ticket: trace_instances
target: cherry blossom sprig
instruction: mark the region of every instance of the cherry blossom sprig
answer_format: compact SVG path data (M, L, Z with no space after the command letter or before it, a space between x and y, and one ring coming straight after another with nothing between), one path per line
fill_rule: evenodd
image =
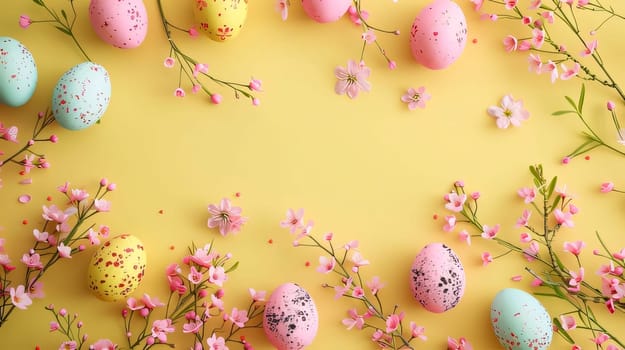
M133 297L127 299L127 306L122 312L129 349L147 349L160 345L175 346L168 342L168 334L175 332L177 328L191 337L191 349L197 350L210 349L227 349L226 343L242 344L244 350L252 350L252 346L241 333L245 329L262 327L262 316L264 309L265 292L250 289L251 301L247 309L232 308L230 312L226 312L224 300L225 292L224 285L230 273L237 268L238 262L233 263L231 254L222 255L213 249L212 243L200 248L191 247L188 255L182 259L182 264L170 264L165 272L169 287L169 294L166 304L146 294L139 300ZM165 307L162 316L155 320L155 309Z
M77 14L74 2L76 0L68 0L71 12L70 16L64 9L60 9L60 14L54 9L49 7L44 0L33 0L33 2L39 6L43 7L51 18L43 20L33 20L27 15L21 15L19 19L19 25L24 29L28 28L31 24L38 23L52 23L56 29L64 34L69 36L79 49L82 55L89 61L91 60L77 39L74 33L74 28L77 18Z
M46 310L50 311L55 319L50 322L49 332L59 333L64 337L64 341L60 345L59 349L68 349L81 350L87 344L88 338L88 333L82 333L84 328L84 323L79 319L79 315L75 313L71 314L67 309L61 308L57 310L53 304L46 306ZM117 348L117 345L108 339L100 339L88 346L88 350L112 350Z
M522 34L520 38L514 35L508 35L503 40L504 48L509 52L517 51L524 52L529 52L528 59L530 70L538 74L549 73L552 83L558 79L567 80L575 77L594 82L614 90L625 103L625 94L609 71L606 63L600 54L598 48L598 40L592 38L603 26L607 21L623 17L615 12L613 8L604 6L600 1L578 0L533 0L529 1L509 0L502 1L496 0L486 0L497 8L498 13L486 13L481 15L494 21L500 19L516 21L527 27L527 32ZM585 11L605 16L604 20L596 27L588 29L582 27L581 14ZM552 36L552 32L557 32L561 27L573 33L574 42L569 43L559 42L557 36ZM470 0L475 4L476 11L481 11L485 0ZM541 59L540 54L550 56L547 60ZM571 48L579 46L581 51L572 51ZM590 62L584 58L590 58Z
M471 237L480 237L484 240L496 243L505 249L495 257L489 252L482 253L483 264L487 265L496 259L512 253L517 253L529 263L524 269L534 277L533 286L542 286L546 291L537 291L536 295L556 298L564 303L572 310L553 320L559 334L571 344L575 342L572 336L577 336L576 332L570 332L575 328L590 333L599 345L609 339L618 346L625 347L617 332L607 330L594 311L598 306L606 308L612 314L618 312L622 317L625 310L625 280L623 274L625 267L625 249L615 252L611 251L598 233L596 235L601 248L593 251L594 255L605 258L608 262L596 272L600 277L597 287L590 279L586 277L580 254L586 245L585 241L565 241L562 248L556 247L555 242L560 230L574 227L573 217L580 211L573 202L573 196L566 192L566 186L558 188L557 176L547 180L541 165L529 167L534 185L517 190L518 194L530 208L524 210L516 222L516 227L523 229L518 244L500 234L500 225L485 225L478 215L478 201L481 197L479 192L468 193L463 182L457 181L450 192L445 195L445 207L454 214L445 217L446 224L443 229L450 232L455 230L458 225L469 225L469 230L463 228L459 233L460 238L471 245ZM575 262L573 268L565 263L572 258ZM537 221L538 225L534 225L531 221ZM477 232L472 235L468 230ZM559 253L563 251L566 257Z
M606 142L590 124L587 119L585 119L583 110L585 97L585 87L583 84L579 96L576 103L570 96L564 96L571 109L557 111L552 114L558 116L562 115L573 114L577 116L584 126L585 130L581 133L585 139L583 143L565 157L562 162L566 164L572 159L589 152L594 149L599 147L603 147L622 156L625 156L625 152ZM621 128L616 111L616 104L609 100L606 104L607 111L609 112L612 123L615 129L616 138L616 142L625 146L625 129Z
M164 62L165 67L170 68L174 67L177 61L179 64L179 73L178 86L174 91L174 95L178 97L185 97L186 93L182 86L182 82L183 76L191 85L191 91L195 93L202 91L208 95L213 104L220 104L223 99L223 95L211 91L206 84L205 79L220 86L226 87L232 90L236 99L242 96L251 100L252 104L256 106L260 105L260 101L253 93L262 91L262 84L261 80L253 78L247 83L241 83L223 80L209 73L209 68L206 63L202 63L183 51L175 41L172 32L175 30L186 33L192 37L196 37L199 34L195 28L185 29L170 22L166 15L162 4L162 0L157 0L160 17L167 40L170 46L170 51L169 55Z
M304 224L304 209L297 210L289 209L285 220L281 222L281 226L289 229L292 234L297 234L293 243L294 247L312 247L321 249L324 255L320 256L317 271L324 274L333 274L339 278L335 285L324 282L323 287L333 289L335 293L335 299L343 298L356 301L360 304L362 309L352 308L347 311L348 317L341 321L349 330L355 328L359 330L368 329L372 341L379 347L395 349L415 349L411 343L414 339L426 340L425 329L410 320L408 327L404 321L405 313L399 311L399 306L395 304L392 308L382 302L381 294L384 284L377 275L366 282L360 270L371 263L363 257L358 248L358 241L350 241L339 247L334 246L332 233L326 233L321 240L312 235L313 221ZM305 239L307 243L301 242Z
M16 267L4 250L5 239L0 238L0 328L16 308L24 310L28 308L36 298L43 298L43 284L40 280L49 269L62 259L71 259L73 255L82 252L90 245L96 245L100 243L100 239L108 237L110 229L106 226L101 226L95 231L95 223L88 223L92 217L97 214L110 211L110 202L103 198L110 192L116 189L116 184L101 179L98 189L93 197L86 191L82 189L71 189L68 182L57 189L69 200L65 208L53 204L49 206L44 205L42 215L44 222L41 229L33 229L33 234L35 241L34 245L21 257L20 261L26 268L21 284L14 286L13 280L9 279L9 275L15 271Z
M34 128L30 137L21 148L4 158L0 158L0 168L8 164L15 164L23 168L19 173L23 175L30 173L31 169L36 168L48 168L50 164L43 154L35 152L32 148L36 143L45 142L58 143L58 136L51 134L46 137L42 137L42 132L55 121L54 117L50 111L38 113ZM19 128L15 126L6 127L0 121L0 140L18 143ZM0 157L5 156L4 152L0 149Z

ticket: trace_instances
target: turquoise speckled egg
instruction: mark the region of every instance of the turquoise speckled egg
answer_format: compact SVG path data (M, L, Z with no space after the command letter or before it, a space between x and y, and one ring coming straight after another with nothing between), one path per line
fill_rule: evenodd
M108 73L104 67L91 62L84 62L73 67L61 76L54 89L52 97L52 111L57 122L63 127L70 130L78 130L86 128L97 122L107 109L111 95L111 85Z
M499 292L495 297L491 305L491 310L490 315L492 327L499 342L505 349L512 350L544 350L548 349L552 339L553 330L550 316L540 302L531 295L521 290L512 288L508 288Z
M33 94L37 84L38 74L36 65L32 55L29 50L18 41L9 37L0 37L0 103L13 107L18 107L23 105L29 101Z

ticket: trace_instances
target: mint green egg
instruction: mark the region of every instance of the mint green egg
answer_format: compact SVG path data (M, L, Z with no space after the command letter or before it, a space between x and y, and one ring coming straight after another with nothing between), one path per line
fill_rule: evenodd
M30 51L18 41L9 37L0 37L0 103L13 107L18 107L27 103L31 98L35 90L37 84L38 76L37 68L33 57Z
M495 297L491 305L490 318L491 324L498 340L502 347L509 350L544 350L548 349L552 339L553 331L551 317L539 301L530 294L522 290L511 288L507 288L499 292Z
M103 66L90 62L83 62L73 67L62 75L59 79L54 89L52 97L52 112L57 122L63 127L70 130L78 130L86 128L96 123L102 116L108 107L111 95L111 85L108 72Z

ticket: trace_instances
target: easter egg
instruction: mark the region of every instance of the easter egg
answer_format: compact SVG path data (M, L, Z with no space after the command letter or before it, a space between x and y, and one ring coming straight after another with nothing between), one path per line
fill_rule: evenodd
M57 122L63 127L70 130L77 130L86 128L97 122L107 109L110 100L111 92L111 85L108 73L104 67L91 62L84 62L73 67L62 75L58 81L53 91L52 100L52 111Z
M552 339L553 330L550 316L538 300L528 293L518 289L508 288L499 292L495 297L491 305L490 318L492 327L499 342L505 349L514 350L543 350L548 349Z
M432 243L425 246L417 255L411 267L410 280L410 287L414 297L424 308L431 312L440 313L448 310L454 307L458 304L464 293L466 283L466 279L464 269L457 255L447 246L441 243Z
M115 237L104 243L98 248L92 257L88 269L88 287L99 299L107 301L115 301L124 298L133 292L137 287L143 278L146 265L146 255L143 243L136 237L128 234L124 234Z
M311 344L315 337L318 327L318 315L316 306L308 292L298 285L293 283L285 283L274 290L268 299L265 308L263 316L263 329L270 342L279 350L297 350L302 349Z
M18 107L27 103L32 96L37 85L38 75L36 64L30 51L18 41L9 37L0 37L0 103L13 107Z
M95 32L101 39L115 47L122 48L134 48L140 45L144 40L146 36L148 28L148 19L146 9L142 0L91 0L89 7L89 14L90 22Z
M451 0L435 0L424 8L416 17L413 22L410 33L410 46L413 58L419 63L428 68L437 70L442 69L447 67L457 60L462 53L466 45L467 37L467 30L466 19L461 9L456 3Z
M349 7L352 3L352 0L302 0L302 6L307 16L320 23L334 22L338 20L348 11Z
M248 0L193 0L194 6L194 13L196 20L199 24L199 29L211 39L220 42L224 42L238 36L246 20L248 8Z

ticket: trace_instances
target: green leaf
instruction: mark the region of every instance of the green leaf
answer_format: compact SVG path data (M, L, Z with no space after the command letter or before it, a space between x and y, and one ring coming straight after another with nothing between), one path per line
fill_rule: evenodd
M565 329L563 328L561 323L559 319L557 318L553 318L553 323L557 326L558 330L558 333L564 338L571 344L572 344L575 342Z
M43 0L33 0L34 3L40 6L44 6Z
M561 110L552 113L553 116L558 116L568 114L576 114L576 112L575 111L565 110Z
M552 179L548 187L546 197L549 198L551 197L554 191L555 187L557 183L557 176L553 178Z
M529 169L531 173L534 177L534 178L538 179L540 177L536 168L537 167L532 165L528 167L530 168Z
M61 9L61 14L67 23L67 15L65 11L66 10Z
M70 36L72 35L70 31L63 27L59 26L56 26L54 27L63 33Z
M571 97L567 96L565 96L565 98L568 102L575 110L577 112L578 112L576 103L573 101Z
M580 113L581 113L583 107L585 96L585 86L583 83L582 86L578 102L578 106L577 108Z
M237 262L236 262L230 267L224 272L227 273L228 273L233 271L237 269L239 264L238 260Z
M550 297L554 297L560 299L562 298L556 294L547 293L543 293L537 292L538 293L533 293L534 295L539 296Z

